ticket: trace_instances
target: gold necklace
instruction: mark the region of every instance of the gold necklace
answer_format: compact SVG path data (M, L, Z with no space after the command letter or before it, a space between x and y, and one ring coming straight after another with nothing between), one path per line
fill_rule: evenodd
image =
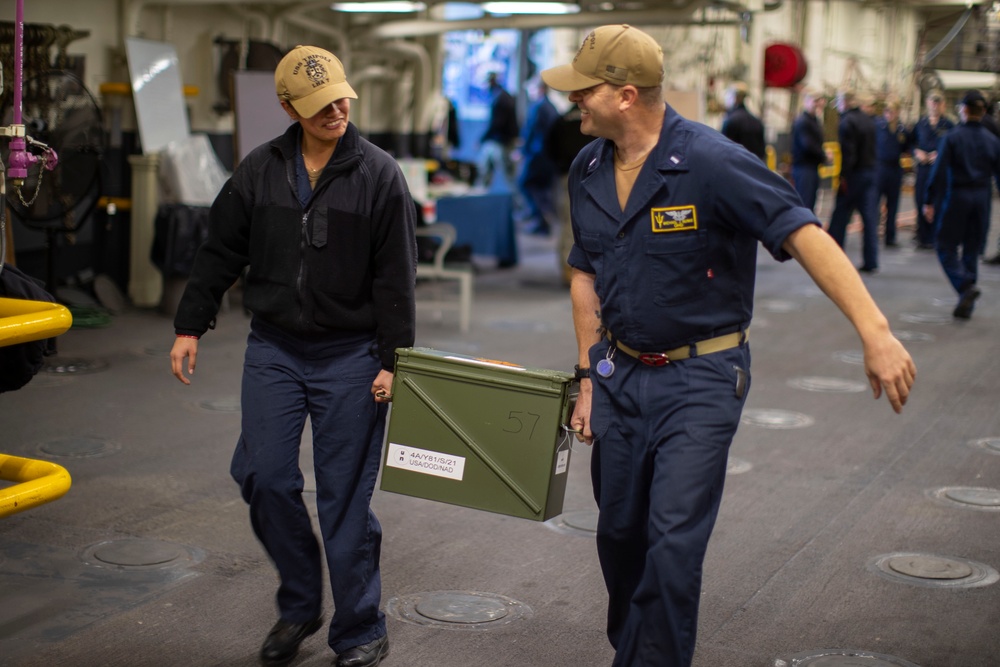
M651 149L645 152L638 158L630 162L625 162L621 157L616 147L615 152L615 166L617 170L625 172L632 171L642 167L651 151Z
M646 149L636 158L631 161L627 162L623 159L617 147L615 147L614 153L616 161L620 167L629 170L642 164L655 146L655 145Z

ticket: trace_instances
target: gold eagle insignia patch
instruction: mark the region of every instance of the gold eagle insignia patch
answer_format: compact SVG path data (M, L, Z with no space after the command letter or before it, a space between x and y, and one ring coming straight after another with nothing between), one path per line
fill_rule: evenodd
M651 209L652 231L657 233L698 230L696 208L692 205Z

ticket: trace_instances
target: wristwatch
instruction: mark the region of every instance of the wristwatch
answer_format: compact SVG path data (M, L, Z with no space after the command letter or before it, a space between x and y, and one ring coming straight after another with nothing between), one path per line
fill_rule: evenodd
M578 381L582 379L590 379L590 368L582 368L578 365L574 365L574 380Z

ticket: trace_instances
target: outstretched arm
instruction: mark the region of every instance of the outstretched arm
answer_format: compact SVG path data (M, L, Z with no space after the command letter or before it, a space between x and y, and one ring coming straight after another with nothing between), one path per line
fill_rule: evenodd
M880 397L883 389L894 411L899 413L906 402L916 375L916 368L908 352L890 331L888 321L876 305L850 261L829 235L817 226L809 225L794 231L785 241L783 248L802 265L813 280L840 309L855 327L861 339L864 351L865 370L876 399Z

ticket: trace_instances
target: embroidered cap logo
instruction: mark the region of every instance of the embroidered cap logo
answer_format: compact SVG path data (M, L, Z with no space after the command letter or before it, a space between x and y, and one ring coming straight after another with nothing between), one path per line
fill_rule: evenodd
M313 88L322 85L328 81L329 77L326 69L316 56L310 56L305 63L305 76L312 82Z

